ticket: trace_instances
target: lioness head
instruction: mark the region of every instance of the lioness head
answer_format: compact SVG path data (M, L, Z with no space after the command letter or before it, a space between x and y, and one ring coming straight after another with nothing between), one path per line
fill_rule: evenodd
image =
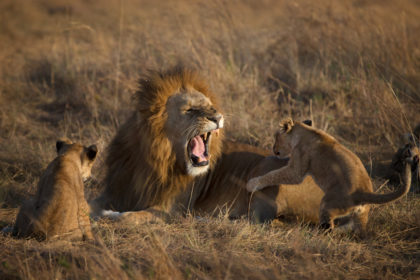
M80 173L82 176L83 180L85 180L91 176L91 169L97 154L97 149L96 145L92 145L88 147L84 147L84 146L78 143L74 143L66 138L61 138L56 143L57 154L60 156L65 156L74 157L78 163L80 160Z
M292 131L295 126L301 125L305 125L312 126L312 120L306 120L301 123L299 122L295 122L290 118L286 118L280 122L280 128L275 134L273 149L274 154L282 158L287 157L290 155L292 148Z

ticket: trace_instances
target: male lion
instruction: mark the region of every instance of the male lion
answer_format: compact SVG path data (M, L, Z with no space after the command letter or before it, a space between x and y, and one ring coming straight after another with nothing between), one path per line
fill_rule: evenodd
M40 179L36 196L33 200L30 200L23 204L17 216L16 222L13 230L13 234L19 237L24 237L32 235L42 239L60 238L77 239L93 239L89 217L89 207L84 195L84 187L83 180L87 179L91 173L91 168L96 157L97 149L95 145L85 147L77 143L73 143L67 139L58 140L56 144L58 156L50 163Z
M246 186L249 192L263 189L267 185L271 185L275 183L288 184L300 184L307 175L311 175L325 193L321 203L319 216L321 227L326 228L334 228L334 218L350 215L354 224L355 233L364 234L368 216L369 206L364 204L372 203L380 204L389 202L398 199L407 193L411 183L411 167L408 161L413 161L412 157L406 159L404 169L404 176L405 186L397 191L387 194L377 194L373 193L372 183L363 165L358 157L339 143L331 135L310 126L311 122L294 122L291 118L281 121L281 129L276 135L275 151L279 156L291 155L289 163L284 167L270 172L265 175L251 179Z
M222 140L224 119L217 100L196 72L177 67L164 72L152 72L140 81L140 88L136 95L137 99L136 109L128 120L121 126L109 147L106 163L107 171L104 182L105 188L102 194L91 204L93 215L108 216L127 222L135 223L152 219L171 217L193 211L198 214L216 214L225 210L231 218L249 214L253 221L262 222L271 220L286 209L290 210L297 192L289 188L285 190L275 186L253 196L251 202L245 186L252 172L266 172L285 165L287 161L275 159L270 165L265 163L268 152L251 146ZM321 196L312 195L312 189L319 189L309 176L301 185L309 201L315 199L317 207L309 208L308 219L316 219ZM294 194L288 201L282 194ZM297 216L307 210L298 208Z

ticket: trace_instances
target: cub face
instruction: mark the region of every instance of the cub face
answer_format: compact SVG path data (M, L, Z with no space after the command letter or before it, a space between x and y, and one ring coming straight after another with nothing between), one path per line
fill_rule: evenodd
M71 142L69 139L64 138L57 141L56 143L57 155L60 156L64 156L72 154L79 155L80 157L80 173L84 181L91 176L91 170L95 160L98 151L96 145L92 145L88 147L86 147L80 144Z
M273 153L277 156L281 158L289 157L292 149L291 142L291 137L287 133L280 130L275 133L273 149Z
M275 133L273 149L273 153L279 157L282 158L290 156L290 154L292 150L292 131L294 126L295 126L294 122L290 119L289 118L284 120L280 123L280 130L279 130ZM310 120L306 120L301 123L304 125L312 126L312 121Z

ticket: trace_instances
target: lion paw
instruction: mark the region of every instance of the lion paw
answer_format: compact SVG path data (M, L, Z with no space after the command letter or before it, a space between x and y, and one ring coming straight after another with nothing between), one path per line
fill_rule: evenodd
M117 211L107 210L101 210L101 214L98 216L103 217L107 217L113 220L115 220L119 219L122 215L123 213Z
M136 225L146 223L159 221L160 219L151 213L146 211L139 211L137 212L132 211L128 212L122 212L118 218L118 221L128 224Z

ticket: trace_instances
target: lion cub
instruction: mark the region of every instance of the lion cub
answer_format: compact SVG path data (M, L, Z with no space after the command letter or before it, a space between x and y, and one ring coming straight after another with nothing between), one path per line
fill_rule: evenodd
M420 125L419 123L411 133L406 133L403 135L404 145L400 148L398 150L393 157L390 167L390 172L388 177L392 180L396 181L400 178L403 171L404 164L405 158L409 157L414 158L420 158ZM420 166L417 159L417 164L413 161L412 168L412 182L411 191L416 192L420 192Z
M274 151L277 155L282 157L290 155L288 166L270 172L262 176L251 179L246 186L248 191L256 191L273 184L300 184L307 175L311 175L315 181L325 193L321 201L319 219L322 228L334 228L334 218L350 215L353 227L356 233L363 235L367 224L369 208L368 203L380 204L390 202L403 196L408 192L411 181L411 173L410 158L405 159L404 176L405 186L394 192L386 194L374 194L370 178L360 159L352 152L340 144L330 135L318 129L311 127L312 121L296 122L289 118L281 122L280 131L276 133L276 142L274 146Z
M415 192L420 192L420 166L419 162L420 154L420 148L412 143L408 143L398 150L394 156L393 156L390 168L391 173L389 176L392 181L396 177L400 178L403 173L404 169L404 164L407 158L413 158L412 167L411 172L412 170L412 183L411 190ZM398 176L394 176L395 173Z
M97 149L96 145L85 147L77 143L73 143L67 139L58 140L56 144L58 156L50 163L40 179L37 192L35 198L23 204L17 216L16 222L13 230L13 234L19 237L24 237L32 235L42 239L60 238L71 239L93 239L89 217L89 208L84 195L84 187L83 180L87 179L91 173L91 169L97 154Z

